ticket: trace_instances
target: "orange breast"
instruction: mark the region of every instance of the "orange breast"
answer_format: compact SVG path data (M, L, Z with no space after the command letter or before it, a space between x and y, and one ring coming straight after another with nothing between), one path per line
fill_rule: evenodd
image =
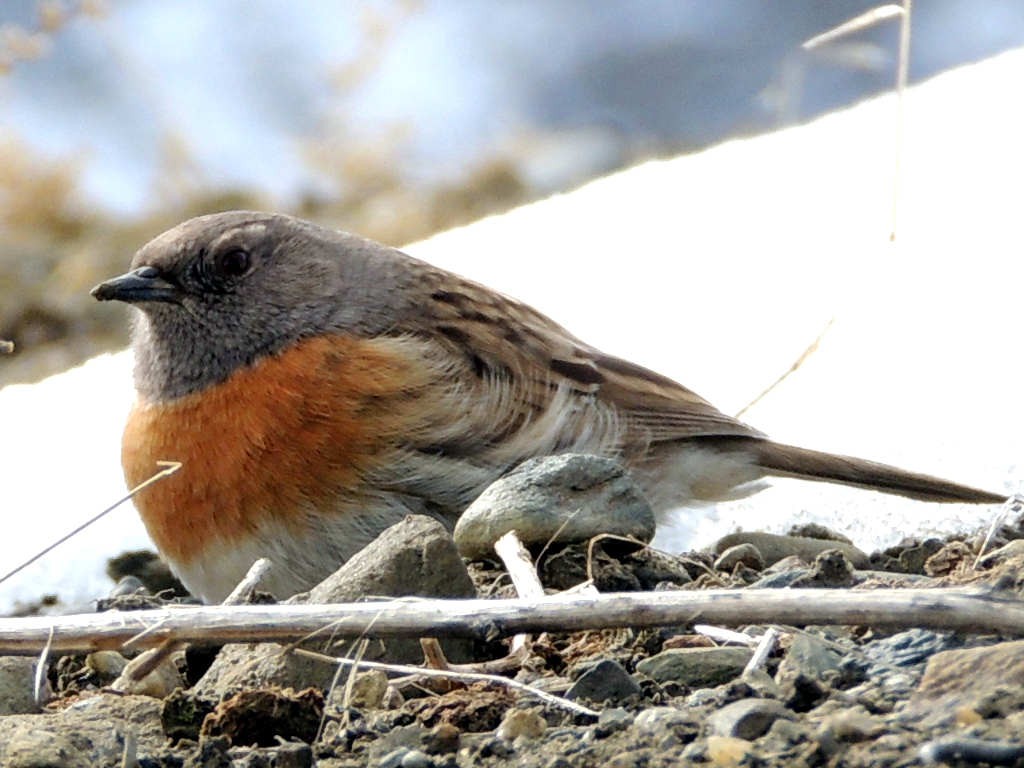
M380 465L402 431L402 422L416 391L414 369L391 340L369 341L336 336L309 339L236 373L219 385L168 403L136 402L124 433L122 459L127 482L131 488L155 473L158 459L182 462L182 470L142 491L134 500L154 541L165 556L178 563L188 563L210 544L230 545L234 536L254 530L271 517L277 522L300 524L300 509L336 510L338 493L349 491L355 496L366 472Z

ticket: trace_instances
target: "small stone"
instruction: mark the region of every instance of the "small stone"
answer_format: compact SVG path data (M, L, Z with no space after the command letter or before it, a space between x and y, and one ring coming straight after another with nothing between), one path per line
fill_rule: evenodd
M639 487L618 463L608 458L577 454L563 454L527 460L488 487L467 509L457 522L454 535L460 554L469 559L494 557L493 544L506 533L514 529L525 546L542 547L553 540L563 543L586 541L599 534L614 534L647 543L653 538L655 527L654 513Z
M601 711L595 729L596 735L600 738L605 738L610 735L624 730L630 727L634 721L634 715L624 709L614 707Z
M818 729L818 735L825 738L829 738L842 743L855 743L875 738L886 730L884 724L867 713L862 706L843 709L827 716L821 723Z
M603 659L581 675L565 695L568 700L586 699L596 702L603 702L608 700L619 701L633 695L641 694L641 687L626 670L617 662L611 659Z
M520 738L531 739L541 738L547 727L547 723L536 709L510 709L505 715L496 731L497 737L503 741L512 742Z
M180 650L163 658L147 673L141 677L136 677L143 666L150 666L152 658L158 653L158 649L151 649L131 660L125 667L117 679L112 682L110 686L113 690L125 693L148 696L159 699L163 699L176 689L185 687L185 682L179 671L177 662L184 654Z
M110 592L108 597L114 598L132 595L149 594L149 591L141 579L134 575L129 574L122 577Z
M417 749L413 749L406 752L402 757L399 764L401 768L431 768L434 764L432 759L425 753Z
M720 554L713 565L716 570L731 573L738 564L758 571L762 570L765 564L762 556L757 547L750 543L743 543L728 548Z
M402 762L406 755L413 751L405 747L399 747L388 753L379 759L379 768L402 768Z
M973 551L969 545L961 541L951 541L944 546L939 551L927 559L923 568L925 574L932 577L947 575L953 572L963 563L973 563L975 556Z
M807 633L795 633L776 676L777 682L791 672L801 673L819 680L824 680L829 674L837 674L840 668L842 657L821 640Z
M331 701L334 706L340 709L350 706L359 709L377 709L381 707L388 688L388 677L382 670L369 670L369 671L357 673L350 689L345 683L336 687L332 693Z
M39 712L40 704L36 702L34 694L37 659L33 657L7 656L0 658L0 715L13 715ZM49 700L51 693L47 679L44 675L42 695L43 703Z
M273 749L273 760L272 765L276 768L311 768L313 764L313 752L310 745L299 742L284 742Z
M906 547L900 552L897 558L899 570L905 573L920 574L924 573L924 566L927 560L941 550L942 544L938 539L930 538L916 545Z
M731 768L740 765L747 757L752 755L752 744L748 741L740 738L713 735L706 738L706 754L713 765Z
M85 665L99 676L103 680L109 681L115 679L122 674L129 662L126 658L116 651L105 651L101 650L88 654L85 659Z
M692 687L717 685L731 680L741 674L752 653L751 649L736 647L718 647L714 648L697 648L669 649L637 663L637 671L661 683L672 682Z
M813 561L810 571L802 577L791 584L795 588L836 588L853 586L856 580L854 571L854 567L844 552L838 549L828 549L816 555Z
M923 676L908 705L907 712L924 717L929 724L951 723L955 720L957 711L965 707L981 711L992 692L999 688L1020 689L1024 684L1024 641L1012 641L987 646L936 653L929 659Z
M677 737L682 744L692 741L700 731L701 725L700 721L692 712L668 706L656 706L642 710L636 715L632 727L641 734L657 738L660 734L670 733Z
M775 720L782 718L792 718L792 713L777 701L768 699L758 699L748 698L729 703L711 714L708 719L708 725L710 732L716 735L751 740L755 739L766 733Z
M445 754L457 752L460 745L461 735L459 729L448 723L441 723L422 735L421 739L423 750L429 754Z
M805 562L810 562L820 553L827 550L840 550L856 568L866 568L870 560L864 552L853 546L840 541L794 536L785 536L760 532L738 532L723 537L714 544L713 550L716 555L720 555L733 546L748 543L756 547L766 564L770 565L790 555L795 555Z

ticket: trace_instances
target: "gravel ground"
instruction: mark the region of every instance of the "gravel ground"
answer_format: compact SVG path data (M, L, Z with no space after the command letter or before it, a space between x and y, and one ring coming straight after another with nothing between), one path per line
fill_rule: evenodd
M1024 725L1024 642L984 633L958 634L921 628L886 632L870 626L776 627L780 640L762 668L745 671L751 645L716 642L688 627L632 628L535 636L507 676L596 711L588 716L493 683L399 678L374 670L336 679L334 667L299 664L273 644L190 649L176 657L169 677L139 696L115 682L126 660L114 651L57 658L45 672L53 697L40 712L31 698L34 659L0 658L0 762L6 766L518 766L666 766L683 764L793 766L1024 765L1019 735ZM603 591L818 586L824 601L835 588L876 589L970 585L1014 597L1024 585L1024 533L1020 519L1000 529L990 553L973 566L981 538L913 541L867 557L823 530L803 530L767 542L756 534L735 534L711 552L674 556L612 541L547 548L536 569L549 592L577 583L590 572L595 586ZM441 526L412 518L386 534L306 598L313 602L342 599L373 584L375 589L503 597L515 594L501 565L486 560L462 561ZM507 653L504 642L445 644L450 659L479 663ZM126 610L162 602L128 577L116 598L100 605ZM391 645L372 642L362 649L364 657L423 662L418 644ZM153 579L153 560L138 556L125 562ZM823 551L803 560L808 538L818 538ZM756 639L768 628L753 625L739 630Z

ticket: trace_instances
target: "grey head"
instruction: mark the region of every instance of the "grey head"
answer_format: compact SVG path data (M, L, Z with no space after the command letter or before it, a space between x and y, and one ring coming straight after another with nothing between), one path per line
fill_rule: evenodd
M234 371L307 337L335 331L368 336L392 331L399 319L413 311L414 295L407 289L416 283L417 268L430 269L396 250L356 236L328 229L289 216L257 212L239 211L202 216L187 221L154 238L134 255L129 272L96 286L91 294L99 300L121 300L139 309L133 332L137 388L149 401L179 398L226 379Z

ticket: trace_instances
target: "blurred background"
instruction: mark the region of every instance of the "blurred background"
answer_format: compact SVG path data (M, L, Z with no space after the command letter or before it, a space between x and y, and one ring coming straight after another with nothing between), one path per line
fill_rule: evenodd
M637 0L627 3L572 0L469 1L388 0L354 3L272 0L3 0L0 9L0 339L14 339L18 352L0 361L0 384L35 380L127 342L125 316L93 303L87 289L104 277L123 271L134 249L163 229L191 215L241 207L283 210L397 245L572 187L619 168L808 120L893 87L900 30L897 17L808 51L800 44L879 4L854 0ZM910 81L1024 44L1024 4L1009 0L920 0L914 5Z

